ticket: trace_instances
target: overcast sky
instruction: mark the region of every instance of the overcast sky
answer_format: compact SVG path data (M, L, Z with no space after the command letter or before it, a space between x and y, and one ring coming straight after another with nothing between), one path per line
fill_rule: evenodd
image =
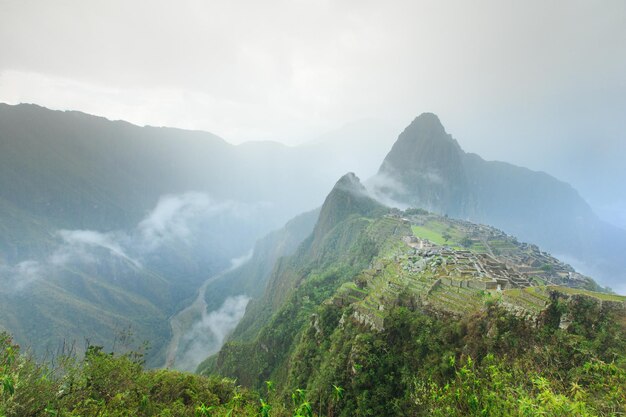
M234 143L250 140L269 139L291 144L300 143L359 119L381 119L399 131L421 112L434 111L463 148L488 158L503 160L546 171L573 183L600 211L613 205L626 224L626 105L626 0L554 1L388 1L350 0L237 1L178 0L174 1L0 0L0 102L32 102L56 109L73 109L139 124L163 125L211 131Z

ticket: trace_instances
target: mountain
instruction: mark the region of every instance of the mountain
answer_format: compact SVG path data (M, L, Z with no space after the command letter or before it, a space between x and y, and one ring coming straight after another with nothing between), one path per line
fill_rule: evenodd
M268 306L249 307L244 331L235 332L219 354L202 364L202 373L218 372L238 379L210 375L206 377L165 370L141 371L141 353L110 354L98 347L89 347L83 361L64 360L61 367L49 368L22 354L6 334L0 334L0 376L3 381L0 410L8 415L38 414L41 410L85 414L152 415L157 412L181 415L259 415L320 415L435 416L456 415L607 415L623 409L626 355L626 297L599 292L596 283L531 244L525 244L497 229L437 215L423 209L389 210L367 196L357 177L350 173L339 180L320 210L300 216L258 243L250 262L269 272L263 253L278 261L267 279L268 287L260 300ZM243 265L224 275L245 282L247 273L254 273ZM262 318L258 312L270 311Z
M348 235L341 237L348 242L335 242L330 246L325 235L350 216L384 212L388 210L367 196L367 191L354 174L350 173L342 177L337 183L321 208L300 215L290 221L281 229L271 233L257 242L249 259L241 265L208 282L203 295L203 311L220 312L225 298L232 300L242 296L252 298L247 310L256 312L249 313L237 331L243 333L252 332L272 314L272 309L264 308L269 304L280 305L295 283L281 282L279 287L274 287L277 282L271 278L291 267L282 263L296 252L301 243L307 240L306 247L318 259L326 257L326 251L335 250L337 243L344 247L353 239ZM182 320L184 329L183 343L177 343L175 357L170 363L170 367L179 364L197 364L208 355L216 352L221 346L224 331L208 319L206 313L196 311L191 318L188 311ZM205 354L199 361L200 352ZM202 326L210 321L212 325ZM187 365L185 369L195 369ZM199 339L203 341L200 347Z
M295 149L271 142L251 143L234 146L209 133L166 128L140 127L119 121L115 122L78 112L53 111L33 105L0 105L1 176L0 197L7 213L11 207L20 214L28 213L32 222L46 220L55 226L70 229L98 228L113 229L132 227L151 209L161 195L191 191L205 192L218 201L232 200L243 203L266 203L275 205L271 210L286 216L275 223L275 228L294 215L320 203L326 193L303 175L318 161L305 162ZM284 195L291 193L299 196L297 205Z
M299 147L289 147L273 142L247 143L235 146L210 133L158 127L141 127L73 111L53 111L34 105L0 105L0 301L0 327L12 332L17 341L42 356L55 351L60 345L85 340L111 347L119 334L131 328L137 340L151 342L148 364L162 364L170 330L166 319L189 303L205 280L228 268L232 260L248 252L259 238L296 215L318 206L340 172L324 163L323 143L314 155ZM221 304L230 292L221 288L212 292L215 304ZM243 283L242 293L252 287Z
M261 297L252 300L243 319L235 330L235 334L245 338L255 333L285 301L304 278L313 272L331 263L336 263L339 269L331 276L320 276L316 284L325 292L330 291L338 277L354 268L355 258L346 263L340 260L355 242L370 238L362 235L362 230L367 226L361 214L386 212L386 208L364 195L364 189L354 174L350 173L340 179L324 202L312 232L297 248L291 256L280 258L273 267L271 275L267 279L267 284ZM373 235L371 240L378 240ZM358 262L365 262L360 257Z
M245 386L260 389L269 381L278 391L269 398L294 398L294 407L304 400L322 415L426 415L437 410L442 415L464 415L481 385L500 384L499 392L524 393L534 405L538 394L526 378L495 379L496 375L527 375L548 385L551 395L562 395L562 402L575 401L567 385L580 380L576 375L589 367L588 360L607 366L626 345L626 297L606 293L592 280L531 244L523 243L495 228L445 217L420 209L397 210L385 208L364 193L364 187L352 173L340 178L323 205L315 229L293 254L277 261L263 296L248 306L245 316L220 352L200 365L199 373L228 375ZM516 400L489 401L479 395L475 403L497 415L511 414L521 404ZM585 346L597 346L578 356L570 353ZM477 385L465 386L468 369ZM603 405L591 401L585 405L599 411ZM609 395L606 387L596 392L599 399ZM508 412L493 412L498 407L514 407Z
M233 296L241 294L256 298L262 295L268 278L279 259L293 254L301 243L311 234L320 214L319 208L299 215L287 222L283 228L273 231L256 242L249 258L241 265L222 274L220 278L209 285L205 294L208 310L216 309L222 301L224 295Z
M219 351L226 335L231 332L245 311L246 305L250 299L257 299L262 295L274 266L281 258L292 254L297 248L311 233L319 215L319 208L297 216L280 229L272 232L257 241L251 253L243 257L233 260L231 268L220 274L207 280L200 289L196 300L187 307L170 318L170 325L174 334L168 346L165 367L193 371L208 356Z
M282 337L292 338L296 334L288 330L296 328L306 314L296 312L303 301L310 307L330 296L339 285L369 263L378 245L382 244L390 231L383 228L371 228L364 215L385 213L388 209L363 194L365 190L354 174L346 174L337 183L324 202L314 229L310 236L302 242L291 256L282 258L275 264L262 296L249 304L244 317L233 333L233 340L249 341L253 339L261 328L268 326L275 330L280 326L285 332ZM286 302L294 297L294 293L301 285L305 285L315 291L315 298L307 300L300 300L298 304L289 304L290 314L297 314L298 318L283 316L287 320L269 324ZM255 359L262 363L266 355L284 355L283 349L288 348L289 342L281 338L273 340L269 335L264 343L269 347ZM252 383L251 376L238 375L237 378L246 383ZM364 253L358 250L363 246L370 249Z
M572 187L542 172L536 172L503 162L485 161L477 155L465 153L456 141L447 133L436 115L426 112L415 119L400 135L383 162L377 174L368 184L380 198L404 206L422 207L431 211L474 222L490 224L527 241L538 243L550 251L583 264L607 285L620 286L626 278L626 263L622 254L626 248L626 231L602 222Z

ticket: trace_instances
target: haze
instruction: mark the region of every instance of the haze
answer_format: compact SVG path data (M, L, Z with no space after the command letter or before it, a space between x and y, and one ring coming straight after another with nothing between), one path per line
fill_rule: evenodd
M0 0L0 101L9 103L32 102L55 109L73 109L135 123L207 130L235 143L253 140L272 140L290 144L307 142L350 123L381 126L380 140L390 144L405 125L422 111L435 111L466 151L548 172L574 185L602 217L626 228L626 166L623 162L626 152L626 4L622 1L521 2L351 1L189 1L22 1ZM350 134L343 135L329 135L336 141Z

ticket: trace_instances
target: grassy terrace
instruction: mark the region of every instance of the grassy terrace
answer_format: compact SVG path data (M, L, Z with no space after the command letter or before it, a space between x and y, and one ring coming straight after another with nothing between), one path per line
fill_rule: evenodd
M414 235L422 239L426 239L438 245L448 245L456 249L461 249L458 243L465 235L457 229L439 221L429 221L423 226L413 225L412 230ZM446 234L450 236L447 241L444 236Z
M490 294L471 289L454 287L443 285L441 285L427 297L428 299L435 304L453 312L461 314L466 312L478 310L483 304L485 300L491 298Z
M565 294L572 295L580 294L585 295L599 299L605 301L626 302L626 296L621 296L616 294L612 294L596 292L591 291L582 289L571 288L562 286L549 286L548 289L553 289Z
M379 305L390 305L405 291L427 300L434 306L461 315L480 309L488 301L496 302L501 301L520 307L530 312L538 313L544 309L549 302L549 290L553 288L565 294L583 294L609 301L626 302L626 297L563 287L549 287L542 285L526 288L509 289L502 292L484 291L441 284L427 296L427 292L438 277L443 274L450 279L479 280L469 275L450 276L439 269L433 273L429 268L416 273L403 266L413 262L407 246L398 239L389 239L377 259L379 271L372 270L360 277L368 283L365 289L358 288L354 283L344 284L341 292L349 303L355 303L360 312L369 316L373 319L385 316L385 311L379 311ZM488 248L481 242L474 241L469 248L463 248L460 243L467 237L467 231L463 228L438 220L430 220L421 225L412 225L411 230L416 237L428 240L438 245L445 245L456 250L465 249L474 252L486 252ZM520 250L514 244L504 239L495 239L487 243L494 249L503 250ZM397 223L390 219L377 227L397 227ZM539 278L535 283L542 284Z
M502 251L512 251L519 250L517 246L516 246L511 242L507 240L497 239L492 239L494 240L489 240L489 246L493 249L499 250Z
M431 220L422 225L413 225L411 228L414 235L419 238L428 240L435 244L443 246L448 246L456 250L469 250L476 253L484 253L488 252L484 244L479 242L473 242L469 247L464 247L461 242L467 237L466 231L454 225L435 220Z
M358 288L354 283L344 284L342 289L350 303L354 303L361 313L369 316L374 319L383 317L386 313L379 310L379 305L392 305L404 291L430 303L434 307L462 315L482 308L486 302L502 302L514 305L534 314L543 311L550 302L550 289L557 290L565 294L582 294L609 301L626 302L626 297L558 286L546 286L541 277L534 280L537 285L532 287L507 289L501 292L480 290L449 285L442 281L429 295L428 292L437 278L444 276L448 279L479 281L481 279L466 273L464 268L472 267L461 262L449 268L461 268L454 273L445 271L443 265L433 271L431 264L422 269L411 269L415 261L410 250L401 240L392 238L387 241L377 260L377 270L371 270L359 278L367 282L365 289ZM518 252L521 248L505 238L498 237L487 242L472 240L470 247L463 247L462 243L468 245L469 230L461 226L449 223L441 219L429 219L421 225L411 225L411 231L416 237L428 240L434 244L450 247L455 250L467 250L477 253L485 253L489 250ZM399 227L398 223L391 218L376 225L380 227Z
M503 300L512 304L525 308L530 311L537 312L543 310L549 301L549 296L546 290L546 287L530 287L526 288L518 288L506 290L503 293Z

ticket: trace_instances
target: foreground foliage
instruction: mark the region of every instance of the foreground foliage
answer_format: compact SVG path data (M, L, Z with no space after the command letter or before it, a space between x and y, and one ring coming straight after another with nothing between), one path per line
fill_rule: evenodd
M626 415L626 335L624 331L623 311L607 309L596 311L584 298L563 306L558 299L536 323L522 319L496 306L490 306L470 317L459 319L431 315L399 307L390 312L383 331L369 331L353 320L345 320L341 323L320 320L303 334L290 364L286 387L305 386L315 401L314 408L322 411L322 415L357 416L444 416L459 415L482 416L609 416ZM334 404L331 390L326 388L332 384L341 385L346 391L341 402ZM566 330L559 326L561 314L570 313L573 321Z
M237 387L233 380L214 377L210 378L169 370L144 370L141 355L134 353L115 355L103 352L100 347L90 347L81 361L71 358L62 359L53 366L38 365L30 356L20 354L18 346L14 345L8 335L2 334L0 338L0 416L186 416L241 415L256 415L258 400L250 391Z
M83 360L67 358L46 366L21 353L6 334L0 335L0 416L299 416L444 416L457 415L480 416L617 416L626 414L626 341L623 324L617 311L594 312L593 306L582 305L583 301L563 308L557 304L546 312L540 323L531 323L494 306L459 321L398 307L390 312L384 331L373 331L352 320L338 318L331 305L322 306L315 324L302 333L281 380L265 382L259 393L238 386L234 380L213 376L208 377L168 370L144 370L140 354L112 355L97 347L89 347ZM565 308L578 311L568 329L560 329L558 318Z

